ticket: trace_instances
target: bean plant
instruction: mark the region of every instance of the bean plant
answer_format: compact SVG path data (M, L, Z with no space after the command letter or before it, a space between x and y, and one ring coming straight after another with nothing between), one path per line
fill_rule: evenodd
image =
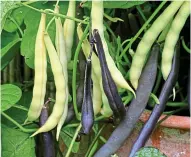
M64 1L2 1L1 32L1 93L2 103L1 107L2 151L2 157L18 156L23 157L70 157L74 156L95 157L102 157L119 156L121 149L125 142L131 139L131 133L139 126L143 127L135 141L128 146L126 156L144 156L146 150L147 157L152 151L156 157L168 156L168 154L162 154L160 149L145 146L152 133L160 125L158 121L162 116L166 117L159 121L165 121L167 116L177 115L182 116L189 116L190 102L190 50L190 1L83 1L68 0ZM149 113L148 122L140 124L141 117ZM181 152L174 152L175 157Z

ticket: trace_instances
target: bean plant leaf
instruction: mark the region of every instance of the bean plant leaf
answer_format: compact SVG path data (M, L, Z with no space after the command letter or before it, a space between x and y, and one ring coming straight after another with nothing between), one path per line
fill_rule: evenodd
M3 30L1 34L1 39L4 39L2 40L1 41L1 49L5 47L7 45L14 40L19 38L19 34L16 32L10 33L6 31Z
M1 13L1 17L0 22L1 20L1 25L0 34L6 22L7 18L11 13L11 11L15 6L17 2L18 4L19 0L15 1L0 1L1 8L0 6Z
M27 115L27 111L25 110L20 109L15 107L14 105L13 107L12 107L8 110L7 110L4 112L20 124L23 124L26 119ZM30 104L32 100L32 91L27 91L23 92L21 99L16 103L16 104L20 106L20 105L26 107L24 108L29 108ZM15 127L15 125L7 119L2 116L1 118L1 122L7 126L10 127ZM28 125L26 126L24 127L26 127L30 126Z
M26 7L22 6L22 7L17 8L13 10L12 11L8 17L10 17L18 24L16 25L10 18L6 18L8 19L6 21L3 29L7 31L8 32L14 32L18 29L17 25L19 26L21 26L23 23L23 21L25 17L30 9Z
M104 8L118 8L125 9L130 8L137 5L140 5L146 2L144 1L104 1L103 4ZM92 8L91 7L91 1L87 1L83 3L82 7Z
M160 152L157 148L151 147L145 147L141 149L135 154L135 156L133 157L167 157L167 156Z
M41 13L38 12L33 10L30 10L27 15L24 19L24 22L26 26L26 30L24 32L23 41L22 39L21 48L21 56L22 54L25 58L25 61L26 63L29 67L34 69L34 55L36 36L37 32L41 16ZM34 7L40 9L45 9L49 8L50 9L54 9L55 2L49 2L45 3L42 1L40 1L33 4L31 5ZM55 34L55 23L53 20L53 22L50 26L48 32L54 44ZM68 2L60 2L59 4L60 8L60 13L62 14L67 14ZM46 22L47 25L51 19L53 16L47 15Z
M3 84L5 85L1 85L1 111L4 111L10 108L16 103L20 100L22 93L21 89L18 87L14 85L10 84Z
M63 128L60 134L60 135L67 147L69 147L70 143L71 143L72 139L74 136L76 129L74 128ZM79 149L79 146L80 142L74 142L74 144L72 148L72 152L75 153L77 153Z
M1 50L1 70L3 70L16 55L18 52L18 51L20 44L21 39L19 38L17 39L16 39L11 42L6 46L2 49Z
M30 138L29 135L30 134L24 133L23 132L13 129L9 128L4 125L1 125L2 137L1 135L2 141L2 156L5 157L36 157L35 152L35 143L34 138Z

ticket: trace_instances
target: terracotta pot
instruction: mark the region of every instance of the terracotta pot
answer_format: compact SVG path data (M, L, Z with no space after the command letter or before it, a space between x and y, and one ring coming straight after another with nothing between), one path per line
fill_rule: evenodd
M146 144L146 146L152 146L157 148L162 152L169 157L190 157L190 117L176 116L171 116L161 123L159 127L155 129L155 130L150 137ZM140 120L137 124L131 135L126 141L122 147L117 151L117 155L120 157L127 157L134 142L139 134L140 131L144 123L148 120L150 113L150 111L145 111L140 118ZM160 119L164 118L165 115L161 115Z

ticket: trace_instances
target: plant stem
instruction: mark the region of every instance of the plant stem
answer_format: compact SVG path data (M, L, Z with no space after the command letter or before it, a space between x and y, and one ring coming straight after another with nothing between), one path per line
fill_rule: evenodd
M167 105L169 107L185 107L189 105L185 102L168 102Z
M34 132L38 129L27 129L23 127L17 122L6 114L7 113L1 112L2 115L6 118L17 126L19 127L17 128L19 128L24 132L29 133Z
M18 29L21 35L22 38L24 34L22 30L15 19L10 16L9 17L9 18L15 25Z
M166 116L160 120L158 122L156 126L156 129L159 125L160 127L160 124L172 115L186 108L187 107L184 107L180 108L176 110L167 112L163 112L163 114L166 114Z
M53 21L54 21L55 17L55 15L49 22L47 25L45 33L46 32L48 32L48 30Z
M68 16L56 13L52 13L51 11L51 13L46 10L40 10L38 9L23 3L21 3L19 4L29 8L41 13L43 13L54 16L62 18L64 18L76 21L77 22L85 24L86 24L90 23L83 20L78 19L73 17Z
M181 37L182 45L186 52L187 51L189 53L191 53L190 50L185 43L184 38L183 36Z
M141 28L133 38L128 44L125 48L123 52L121 53L120 58L121 59L125 53L131 46L133 43L139 36L142 32L148 25L153 19L165 4L167 1L162 1L160 5L159 6L149 18L144 24Z
M136 5L136 8L140 14L144 21L145 23L147 20L139 4L137 7Z
M105 143L108 141L103 137L101 136L99 137L102 142Z
M81 123L80 124L76 130L76 131L71 142L67 152L65 156L65 157L69 157L73 146L77 137L80 130L82 126Z
M80 120L80 118L77 106L77 102L76 89L76 79L77 65L78 57L81 47L83 41L86 37L88 33L90 24L89 22L88 25L86 27L82 37L77 46L74 56L73 66L72 79L72 87L73 103L74 109L76 118L79 120Z
M28 109L25 107L21 105L13 105L14 108L16 108L20 109L24 111L27 111L28 113Z
M88 157L91 150L94 145L99 137L99 136L104 128L105 128L106 124L104 124L100 129L99 131L93 140L89 148L88 149L86 154L85 157Z
M75 123L73 124L69 124L63 127L66 128L70 128L79 126L79 123Z

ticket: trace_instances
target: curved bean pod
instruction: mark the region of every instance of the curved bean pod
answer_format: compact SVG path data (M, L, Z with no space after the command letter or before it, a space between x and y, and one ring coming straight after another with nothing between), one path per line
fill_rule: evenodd
M172 63L174 51L175 46L177 42L181 31L186 21L190 14L190 3L189 1L185 1L181 7L179 11L175 17L172 23L169 31L166 37L166 38L163 51L162 54L162 60L161 67L163 78L166 80L171 70Z
M165 106L168 100L173 88L174 87L178 77L179 67L179 46L180 46L178 43L173 61L172 69L161 91L159 98L160 104L156 104L148 120L145 124L141 131L141 132L138 137L131 150L130 157L133 157L135 153L139 150L139 148L143 147L154 129L159 119L165 108Z
M92 72L93 88L93 104L94 112L94 116L98 114L100 112L102 103L101 97L102 95L101 88L103 88L101 82L100 84L101 76L101 70L99 60L97 56L93 53L92 54L91 58L92 62L92 66L93 64L92 69L93 69ZM83 52L86 57L87 60L91 47L90 49L90 45L87 39L85 39L82 44L82 48ZM77 32L79 39L81 39L83 34L82 27L81 29L81 25L80 23L77 27ZM104 94L105 96L105 93Z
M55 156L54 145L53 146L54 142L53 137L52 138L52 133L50 132L44 132L46 133L42 133L43 145L43 155L46 157L53 157ZM47 120L48 118L48 109L46 105L46 103L42 108L41 114L40 117L40 126L43 126Z
M169 22L174 15L180 7L182 5L183 1L173 1L154 22L144 35L142 39L138 45L136 52L133 58L132 63L130 70L130 79L131 83L136 90L137 88L139 79L148 53L151 47L156 39L160 33L165 27Z
M81 111L82 115L81 120L83 132L84 134L88 134L90 131L93 125L94 119L93 105L91 93L91 69L92 65L91 64L91 56L89 57L88 58L86 62L85 74L84 85L84 90L83 94L84 92L82 107L82 113Z
M57 125L63 113L64 109L65 102L66 96L66 89L65 78L63 72L61 63L53 44L47 32L44 35L44 39L45 43L49 56L53 74L54 76L55 83L56 89L56 101L52 112L45 124L40 128L32 135L30 136L32 137L39 133L44 132L50 131L52 129Z
M32 101L28 112L28 116L26 121L33 121L37 119L40 115L42 107L43 107L46 90L47 75L46 71L47 67L46 54L46 50L44 40L44 35L46 20L46 14L43 14L42 12L40 22L37 34L35 46L35 58L34 62L35 66L35 75L34 79L33 96Z
M140 83L137 89L136 94L137 97L133 99L131 103L126 112L126 116L125 117L113 132L109 139L108 140L94 156L95 157L109 157L116 152L128 137L133 129L141 114L145 108L145 107L147 103L154 84L156 76L157 70L157 63L158 59L159 49L158 45L157 45L152 48L152 52L150 57L144 69L140 79Z
M71 60L72 52L73 40L75 28L75 21L69 19L65 19L65 21L63 27L64 33L64 37L66 45L67 60L69 61ZM76 9L76 1L72 0L70 0L69 2L68 13L67 11L67 16L74 17L75 17Z
M101 38L97 29L94 29L93 31L93 35L95 40L95 44L96 46L97 52L100 62L101 71L102 75L102 82L104 91L108 99L110 107L112 110L115 117L121 119L125 116L125 108L121 99L121 98L118 93L116 84L115 83L108 68L108 66L106 60L105 53L103 48L103 44L102 43Z
M59 59L62 66L63 73L65 78L66 89L65 94L66 94L65 99L64 107L64 111L61 118L60 119L58 123L57 128L56 139L58 140L61 128L64 123L67 116L68 108L68 93L69 95L68 86L68 80L67 63L67 54L65 48L65 42L63 32L61 20L60 18L55 18L56 28L56 48ZM59 7L57 4L55 7L55 12L58 13L59 13Z
M92 27L92 32L94 29L98 29L100 35L104 50L109 70L113 79L117 85L118 86L122 88L124 88L132 92L134 95L135 97L135 94L133 90L126 81L121 73L117 68L112 58L109 53L108 47L104 37L103 14L104 9L103 6L103 1L92 1L91 17Z

